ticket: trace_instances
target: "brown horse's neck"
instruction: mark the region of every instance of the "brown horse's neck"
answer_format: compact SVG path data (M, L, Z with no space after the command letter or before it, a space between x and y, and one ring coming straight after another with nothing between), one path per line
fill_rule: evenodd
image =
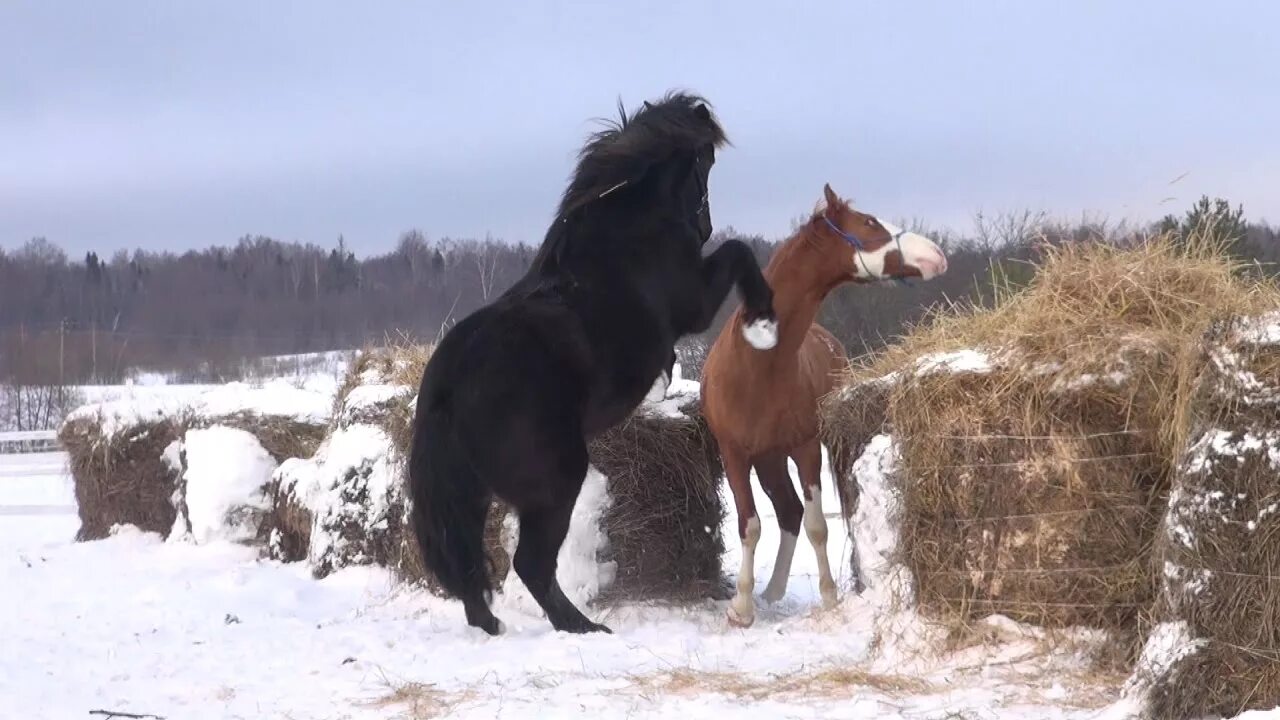
M778 320L778 345L766 354L779 358L790 358L798 352L826 297L833 289L849 278L833 267L830 258L826 256L807 225L786 241L773 256L763 273L774 292L773 304Z

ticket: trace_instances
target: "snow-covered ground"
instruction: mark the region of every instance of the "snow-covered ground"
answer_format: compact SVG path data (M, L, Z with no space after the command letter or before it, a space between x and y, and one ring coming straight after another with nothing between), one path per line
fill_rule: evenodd
M911 639L923 629L907 617L878 615L874 597L845 597L834 611L820 611L813 551L801 540L787 597L774 607L761 606L752 629L730 629L718 602L688 609L633 607L588 613L612 625L614 636L561 636L523 603L499 597L495 605L509 632L491 639L465 626L459 604L397 586L384 570L344 569L319 582L303 566L260 560L254 550L219 541L203 545L164 541L128 528L98 543L71 543L77 525L63 455L0 456L0 695L5 718L72 718L99 708L185 719L280 718L315 720L412 717L662 717L1033 718L1040 720L1092 718L1113 689L1089 684L1070 659L1044 657L1032 639L1007 639L938 660ZM756 577L767 579L777 541L776 524L766 518ZM850 547L833 521L832 562L845 569ZM738 567L736 534L729 530L727 568ZM993 622L991 637L1017 635L1017 628ZM838 507L827 483L829 511Z

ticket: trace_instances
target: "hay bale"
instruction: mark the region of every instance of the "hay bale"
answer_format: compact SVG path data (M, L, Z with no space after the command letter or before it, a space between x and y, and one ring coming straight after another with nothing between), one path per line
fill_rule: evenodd
M284 561L308 560L315 577L324 577L338 568L371 563L391 568L405 581L422 583L432 590L438 589L424 569L409 519L410 501L405 485L405 463L409 449L416 387L432 348L403 344L384 348L365 348L353 361L333 403L335 426L311 458L286 461L274 475L269 493L271 509L265 531L269 556ZM507 509L495 501L486 524L486 539L494 581L499 584L511 568L502 530Z
M1092 625L1132 634L1155 597L1156 579L1148 559L1163 510L1181 434L1192 341L1218 316L1278 302L1275 290L1244 280L1216 242L1198 238L1181 245L1165 237L1124 248L1100 244L1081 244L1049 249L1032 285L1016 292L1001 290L993 307L952 308L937 314L895 346L850 371L845 388L824 405L829 436L852 447L880 428L891 430L900 455L895 480L901 501L902 557L914 577L916 599L925 611L960 624L995 612L1046 626ZM885 396L865 395L867 384L877 380L888 387L882 420L874 409L856 406Z
M697 406L696 383L688 383L682 387L672 386L669 398L656 405L646 405L626 421L598 437L589 446L592 465L607 477L607 491L611 502L601 519L608 542L601 561L616 564L613 582L595 599L601 603L650 600L678 602L727 597L730 589L721 567L724 544L721 529L726 511L719 491L722 469L715 441Z
M59 440L68 453L81 526L76 535L78 542L107 538L113 526L124 524L133 525L144 531L168 535L173 527L177 514L172 499L182 467L177 455L178 430L173 423L163 419L136 423L111 431L99 418L87 414L68 419L59 432Z
M1116 388L1079 387L1070 391L1029 373L1025 367L993 367L980 371L945 371L906 376L894 393L894 427L902 458L904 556L915 577L918 603L942 617L972 619L995 613L1046 626L1130 627L1150 603L1153 591L1144 551L1156 533L1163 468L1150 428L1130 426L1129 402L1115 402L1110 391L1131 392L1138 386L1127 377Z
M288 459L275 473L273 507L285 506L295 517L303 511L311 518L306 534L308 549L307 556L316 577L325 577L337 568L371 563L395 568L399 563L404 503L390 439L380 430L368 424L336 430L322 445L312 459ZM282 532L273 531L268 538L271 555L283 559L299 538L285 538Z
M1210 716L1232 716L1250 709L1269 709L1280 705L1280 482L1280 313L1261 317L1230 319L1208 331L1190 406L1190 432L1169 499L1165 525L1156 547L1163 579L1158 617L1162 622L1152 634L1131 683L1130 692L1143 691L1147 717L1177 720Z
M133 524L144 530L167 535L191 533L184 476L188 469L182 440L188 431L221 427L233 428L250 433L276 462L297 455L310 456L327 427L330 400L322 393L302 390L283 383L270 383L260 388L234 383L211 390L193 399L165 395L131 397L83 406L70 414L60 431L60 440L69 453L82 524L78 540L105 538L113 524ZM263 509L251 504L244 507L259 518Z
M114 525L131 524L143 530L167 536L173 527L176 513L172 499L181 470L179 425L173 421L184 410L184 404L173 399L151 397L125 399L86 405L70 413L59 431L59 440L68 453L81 525L76 537L80 542L107 537Z

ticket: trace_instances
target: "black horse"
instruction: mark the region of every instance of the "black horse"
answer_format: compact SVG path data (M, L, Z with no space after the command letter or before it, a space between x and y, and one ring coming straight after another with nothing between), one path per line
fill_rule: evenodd
M712 230L707 187L716 151L727 139L703 98L676 92L631 114L593 136L582 150L575 173L529 272L501 297L457 323L441 340L425 369L417 403L409 470L414 524L426 566L447 592L463 601L468 623L496 635L502 626L489 607L492 585L482 538L487 509L494 493L518 512L520 532L513 567L558 631L610 631L586 618L565 596L556 580L557 556L588 467L587 441L631 414L674 358L674 344L681 336L706 330L735 282L755 327L757 347L770 347L769 333L776 327L771 291L746 244L730 240L704 258L701 251Z

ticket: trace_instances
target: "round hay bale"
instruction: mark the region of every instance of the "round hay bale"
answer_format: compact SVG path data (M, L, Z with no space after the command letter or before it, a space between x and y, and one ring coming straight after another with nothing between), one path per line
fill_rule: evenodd
M1180 720L1210 716L1233 716L1250 709L1269 709L1280 705L1280 482L1280 313L1261 317L1232 319L1218 324L1206 334L1201 366L1189 409L1191 429L1170 495L1164 528L1156 548L1163 580L1158 616L1162 624L1153 632L1130 686L1145 691L1147 717Z
M596 598L596 602L647 601L683 602L728 597L730 588L721 566L724 544L721 528L726 512L720 492L722 470L715 441L697 406L696 394L672 397L657 406L646 406L623 423L602 434L589 444L591 464L607 477L607 491L611 501L602 519L608 546L600 560L616 564L613 582Z
M130 413L123 406L104 404L84 407L72 413L59 430L59 441L68 453L81 525L75 539L85 541L105 538L114 525L131 524L142 530L167 536L173 528L177 514L172 500L181 471L178 440L181 432L167 414L176 409L165 407L149 408L146 412Z

